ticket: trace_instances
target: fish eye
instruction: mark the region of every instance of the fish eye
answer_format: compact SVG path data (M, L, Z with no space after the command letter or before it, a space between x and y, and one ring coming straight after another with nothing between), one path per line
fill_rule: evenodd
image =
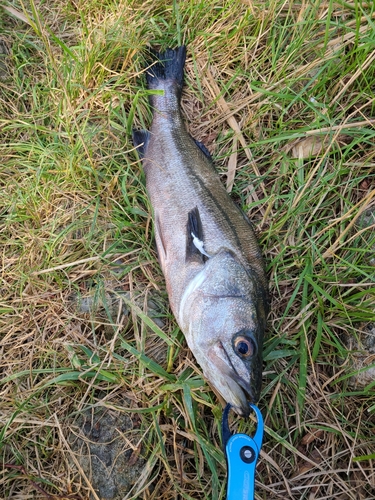
M241 357L244 358L248 358L252 356L255 352L256 351L256 347L254 343L250 338L242 336L239 336L235 339L234 344L234 349L236 353L237 354Z

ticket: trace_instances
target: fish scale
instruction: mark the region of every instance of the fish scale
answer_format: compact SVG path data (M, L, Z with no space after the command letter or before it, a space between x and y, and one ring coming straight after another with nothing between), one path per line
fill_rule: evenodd
M139 151L146 178L146 186L152 207L158 256L165 278L171 308L190 348L212 388L241 415L249 415L248 399L253 404L259 397L262 379L262 347L268 309L268 285L261 251L251 225L229 196L215 171L212 160L204 147L199 147L186 130L180 108L186 47L180 47L174 50L169 49L163 54L154 54L155 62L147 70L148 89L161 91L149 98L154 113L150 131L134 131L133 140Z

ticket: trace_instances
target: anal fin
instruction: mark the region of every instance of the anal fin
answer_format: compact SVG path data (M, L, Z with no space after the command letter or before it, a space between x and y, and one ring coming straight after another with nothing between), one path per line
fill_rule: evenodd
M133 141L134 146L137 148L137 151L140 158L143 159L146 150L150 135L150 132L146 130L136 130L134 129L132 133Z

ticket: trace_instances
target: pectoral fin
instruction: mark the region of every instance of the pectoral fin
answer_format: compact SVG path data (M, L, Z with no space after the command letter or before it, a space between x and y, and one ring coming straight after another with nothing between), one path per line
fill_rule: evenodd
M196 207L188 213L187 230L186 261L192 260L197 261L204 263L210 256L204 249L204 240L203 229L198 207Z

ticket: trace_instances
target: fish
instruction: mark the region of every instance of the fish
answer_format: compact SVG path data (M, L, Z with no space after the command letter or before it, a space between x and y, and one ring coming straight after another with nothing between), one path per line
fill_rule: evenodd
M154 230L158 257L164 276L171 309L191 351L213 391L242 416L248 416L250 412L249 402L254 404L259 400L262 383L262 350L269 306L268 283L263 256L252 226L247 218L230 197L216 172L211 155L205 146L191 137L186 128L180 105L184 78L184 68L186 57L186 45L161 52L153 52L153 62L146 70L147 87L151 91L149 100L153 115L150 130L133 130L133 143L139 154L146 180L146 188L152 209Z

